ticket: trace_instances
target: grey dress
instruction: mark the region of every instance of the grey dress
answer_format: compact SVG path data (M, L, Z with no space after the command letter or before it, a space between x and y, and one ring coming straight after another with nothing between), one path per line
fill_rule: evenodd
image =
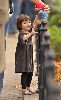
M18 36L18 41L16 49L15 58L15 72L22 72L20 73L25 72L33 72L33 51L32 38L30 37L27 42L27 39L25 42L23 39L24 34L27 34L25 33L24 33L21 31ZM30 33L29 32L29 34L30 34Z

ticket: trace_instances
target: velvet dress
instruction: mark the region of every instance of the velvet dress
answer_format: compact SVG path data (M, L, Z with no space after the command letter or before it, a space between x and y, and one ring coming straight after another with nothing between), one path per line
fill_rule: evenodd
M32 37L31 37L27 40L24 41L23 38L24 35L28 33L23 33L21 30L18 36L18 41L15 54L15 71L16 73L29 72L33 72L33 68L34 70L33 65L33 50ZM30 34L30 33L29 32L29 34Z

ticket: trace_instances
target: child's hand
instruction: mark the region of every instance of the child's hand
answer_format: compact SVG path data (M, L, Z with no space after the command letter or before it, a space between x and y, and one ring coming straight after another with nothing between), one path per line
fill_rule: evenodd
M31 34L34 35L38 33L36 30L36 25L33 25L32 31Z
M34 35L36 33L35 30L35 26L33 26L31 34Z
M37 14L34 21L35 26L36 25L37 25L39 21L39 16Z

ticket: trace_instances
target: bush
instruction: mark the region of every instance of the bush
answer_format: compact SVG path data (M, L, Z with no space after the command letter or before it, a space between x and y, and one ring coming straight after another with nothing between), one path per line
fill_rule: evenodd
M51 26L53 27L49 28L49 31L51 34L50 38L51 42L51 47L54 48L54 49L56 53L56 59L61 59L61 29L56 26Z
M61 14L56 13L58 14L52 14L54 15L50 16L49 22L49 26L55 25L59 27L61 27Z

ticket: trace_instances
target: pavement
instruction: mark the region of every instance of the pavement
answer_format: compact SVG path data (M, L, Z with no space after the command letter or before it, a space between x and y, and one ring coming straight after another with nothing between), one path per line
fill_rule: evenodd
M15 73L15 54L17 42L17 34L15 35L6 36L6 68L4 72L3 87L2 91L0 95L0 100L22 100L22 95L21 86L20 82L21 84L21 74L19 73ZM34 73L31 85L31 87L34 91L35 90L38 88L37 83L38 82L38 78L39 77L35 76L36 68L35 55L36 55L35 50L35 43L34 45L35 42L33 38L34 50L34 65L35 69L34 67ZM39 95L35 93L35 94L30 95L26 95L24 96L24 100L39 100Z

